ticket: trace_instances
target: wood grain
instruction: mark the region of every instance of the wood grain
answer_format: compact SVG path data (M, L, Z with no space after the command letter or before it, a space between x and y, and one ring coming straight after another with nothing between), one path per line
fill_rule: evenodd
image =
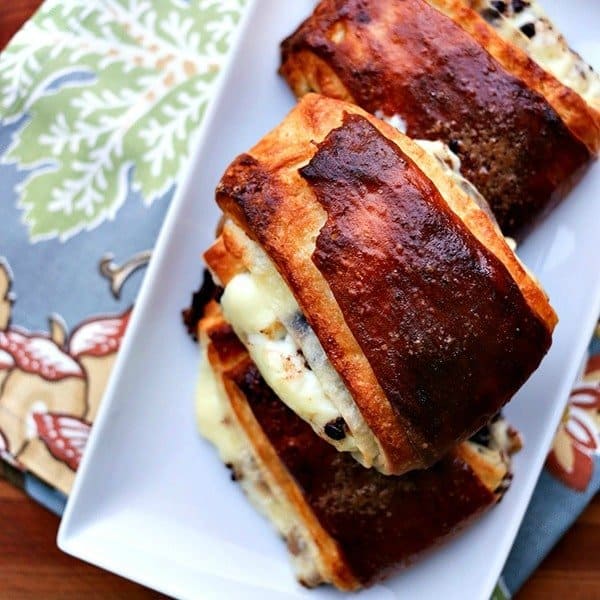
M6 481L0 478L0 579L2 588L1 597L18 600L22 598L80 598L86 596L92 598L154 599L165 597L61 553L57 548L55 541L59 520ZM517 596L517 600L543 600L567 597L571 600L586 600L600 597L600 496L598 494L573 527L545 560Z
M133 600L165 597L159 594L73 558L61 552L55 545L59 519L36 503L4 479L0 479L0 597L13 600L24 598L108 598Z
M567 598L575 600L594 599L600 598L600 494L597 494L586 510L540 566L525 585L516 600L546 600L554 598Z
M159 594L77 560L60 552L56 546L56 536L59 520L5 480L0 479L0 597L14 600L33 598L55 599L104 598L129 600L165 598ZM517 596L517 600L542 600L567 597L571 600L586 600L600 597L600 495L597 495L588 508L542 564ZM41 0L0 0L0 48L4 47L21 25L41 4ZM271 534L266 528L265 535Z

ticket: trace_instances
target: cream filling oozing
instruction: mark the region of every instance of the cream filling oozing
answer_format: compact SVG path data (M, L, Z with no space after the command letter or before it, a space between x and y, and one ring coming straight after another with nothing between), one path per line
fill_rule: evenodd
M237 274L228 284L221 299L223 314L245 346L265 381L290 409L311 425L317 434L326 439L342 451L358 452L356 441L351 431L346 430L342 439L336 440L327 435L326 428L342 416L311 366L323 360L325 354L318 342L312 353L305 355L295 337L300 333L293 325L303 320L297 303L282 281L277 286L280 293L274 294L272 285L265 285L261 278L249 272ZM316 336L311 328L305 334L308 339L304 346L315 346ZM275 279L274 274L269 279Z
M542 68L551 74L564 85L574 90L590 105L600 108L600 77L579 55L569 47L567 42L548 17L536 0L471 0L474 8L497 32L502 38L515 44L523 50Z
M488 452L499 453L507 458L516 449L520 448L520 442L514 439L518 434L510 426L503 416L497 416L486 426L469 439L469 443L483 449Z
M239 460L244 454L244 448L239 437L236 433L235 428L226 426L231 420L230 410L220 397L220 392L217 380L208 360L206 349L203 347L200 369L200 375L196 395L196 416L198 429L205 438L218 447L221 459L225 463L232 463Z
M442 166L446 175L451 179L481 208L494 220L495 219L486 200L472 183L462 175L460 158L452 151L448 145L439 140L415 140L415 143L428 153L437 159L438 163Z
M511 455L519 451L522 446L522 440L520 434L514 429L509 424L502 415L498 415L486 426L479 431L468 440L468 444L472 446L479 455L483 456L489 464L502 467L506 469L506 473L497 491L499 492L504 491L509 488L512 478L511 467Z
M397 129L402 133L406 135L407 129L407 124L400 114L394 114L389 116L385 114L382 110L377 110L374 112L374 116L386 122L392 126Z
M231 409L225 392L210 365L204 348L196 397L196 414L199 430L218 450L221 460L233 470L234 476L253 505L270 520L286 541L292 558L294 569L299 580L311 587L323 582L323 571L320 565L319 552L310 536L300 524L300 520L279 489L268 480L268 472L261 468L244 431L238 423Z

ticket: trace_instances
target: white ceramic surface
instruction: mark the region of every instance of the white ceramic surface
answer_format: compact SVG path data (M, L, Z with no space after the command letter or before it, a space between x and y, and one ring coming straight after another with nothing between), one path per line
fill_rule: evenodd
M64 551L169 594L181 598L233 598L256 599L304 597L314 600L340 595L327 587L308 592L295 583L284 545L269 524L248 504L209 444L198 437L194 423L193 398L198 368L198 351L183 331L179 311L186 306L201 277L200 253L211 241L218 216L212 193L225 167L236 154L248 148L285 115L295 102L283 81L276 75L279 41L309 13L314 0L255 0L244 20L233 56L206 119L187 179L182 183L170 209L60 529L58 543ZM546 219L520 248L520 255L542 280L561 319L552 348L542 365L505 411L524 434L527 444L515 461L515 481L502 503L462 534L408 570L357 597L362 598L487 598L496 582L526 508L600 308L600 168L597 163L569 198ZM600 68L600 7L596 0L546 1L547 9L577 49Z

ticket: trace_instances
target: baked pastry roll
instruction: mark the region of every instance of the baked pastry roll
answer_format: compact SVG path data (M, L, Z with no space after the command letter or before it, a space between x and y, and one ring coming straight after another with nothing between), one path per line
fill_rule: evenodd
M495 2L484 0L322 0L308 19L282 43L282 73L297 96L313 91L354 103L393 123L414 139L443 140L460 159L462 173L487 199L504 233L512 236L520 233L540 214L560 198L600 145L600 82L597 75L570 48L533 1Z
M449 537L502 497L511 481L509 452L519 443L517 435L502 418L496 420L473 440L460 445L429 470L389 477L361 466L346 453L340 453L317 436L307 424L282 403L267 385L230 327L222 318L217 305L213 301L200 325L200 336L205 354L198 392L197 413L200 430L218 449L222 458L253 504L267 516L286 541L299 581L310 587L326 582L347 591L368 585L412 561L419 554Z
M219 237L204 256L217 284L225 289L219 303L261 374L281 400L338 450L352 453L362 464L394 475L431 465L457 443L470 437L501 409L536 368L549 347L556 317L542 289L515 256L494 222L447 172L437 159L394 128L353 105L308 94L275 130L230 165L217 188L217 201L225 214Z

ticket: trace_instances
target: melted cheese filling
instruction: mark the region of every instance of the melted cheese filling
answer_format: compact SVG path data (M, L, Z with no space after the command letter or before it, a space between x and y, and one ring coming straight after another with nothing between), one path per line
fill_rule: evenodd
M472 4L477 11L497 32L501 37L521 48L542 68L552 75L564 85L574 90L590 105L600 108L600 77L577 53L570 49L565 39L553 24L536 0L521 0L514 2L507 0L500 2L493 0L472 0Z
M368 467L384 468L385 464L375 437L364 420L349 391L329 360L315 333L305 319L295 298L264 250L230 220L223 225L243 249L247 271L237 274L226 285L220 302L225 320L230 323L266 382L282 401L311 426L317 434L341 451L351 452L356 460Z
M339 450L360 453L352 430L346 430L342 439L333 439L326 433L328 424L344 418L333 399L339 394L349 394L330 364L314 332L305 322L295 299L273 266L264 274L265 260L262 278L260 272L244 272L233 277L226 287L221 300L223 314L245 346L267 384L286 405L310 425L316 433L334 445ZM254 252L263 252L256 247Z
M472 183L461 174L461 162L459 157L450 149L448 145L439 140L432 141L426 140L414 140L416 144L428 153L437 159L438 163L442 166L446 175L451 179L481 208L495 221L495 218L486 200Z
M388 116L381 110L377 110L374 112L374 116L380 119L385 121L392 126L400 131L401 133L406 134L407 130L407 124L404 120L399 114L395 114Z
M239 461L244 454L244 446L234 427L227 427L226 424L231 421L230 410L220 396L221 391L219 388L217 379L210 365L207 355L206 348L203 348L198 385L196 395L196 416L198 429L205 438L218 447L222 461L228 464Z

